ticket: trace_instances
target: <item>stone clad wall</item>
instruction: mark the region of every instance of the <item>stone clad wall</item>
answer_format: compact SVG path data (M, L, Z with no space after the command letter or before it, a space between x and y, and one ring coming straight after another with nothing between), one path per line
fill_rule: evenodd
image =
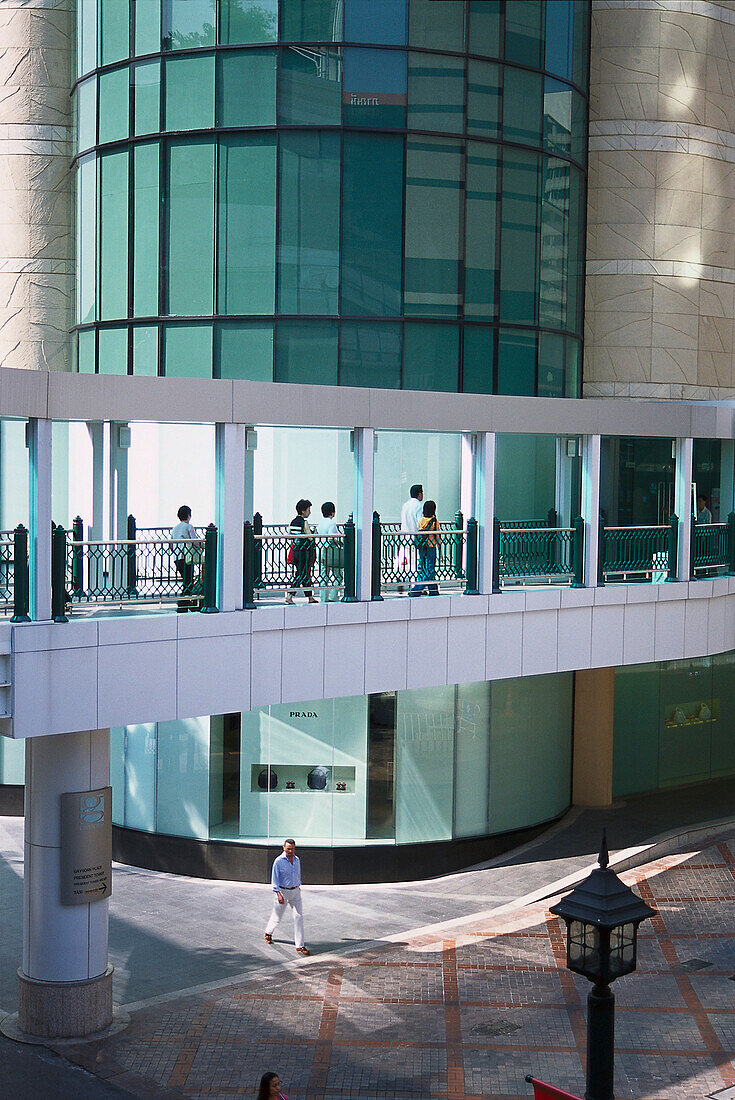
M71 175L71 96L73 0L0 0L0 366L42 370L70 370L70 328L73 290Z
M693 5L674 0L592 0L588 217L584 395L602 395L700 399L735 397L733 314L735 306L735 2L699 0Z

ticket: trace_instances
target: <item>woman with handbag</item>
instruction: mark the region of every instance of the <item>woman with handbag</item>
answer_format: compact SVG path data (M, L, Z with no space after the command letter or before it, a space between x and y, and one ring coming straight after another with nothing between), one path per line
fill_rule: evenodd
M291 562L294 572L291 588L287 591L285 599L286 604L293 604L295 595L298 590L302 590L309 603L317 603L311 588L311 574L315 558L314 539L302 536L313 534L312 529L307 521L311 511L311 501L301 498L296 505L296 515L289 525L289 534L294 536L289 553Z
M431 500L423 502L423 516L419 522L419 533L413 537L418 550L418 565L416 582L409 592L409 596L416 596L425 594L438 596L439 592L436 582L436 549L439 538L439 525L436 515L436 503Z

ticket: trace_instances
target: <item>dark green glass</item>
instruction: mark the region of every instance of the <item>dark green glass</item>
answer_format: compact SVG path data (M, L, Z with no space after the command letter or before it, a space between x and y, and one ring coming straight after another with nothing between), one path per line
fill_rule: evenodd
M500 41L500 0L470 0L469 9L469 52L483 57L497 58L501 56Z
M496 139L499 134L500 66L489 62L470 60L468 64L467 108L467 134Z
M344 52L344 67L343 120L345 125L363 127L404 128L406 124L407 72L407 56L405 52L397 50L346 48Z
M550 77L546 77L544 84L543 129L543 142L545 149L566 156L572 155L572 105L574 93L570 87Z
M503 104L503 135L505 140L528 145L540 145L542 133L543 97L543 79L541 75L506 66L504 73Z
M495 355L495 329L465 324L463 334L463 358L462 391L474 393L492 393Z
M506 0L505 15L505 59L509 62L513 62L535 68L541 68L541 59L543 8L541 0ZM555 4L559 0L552 0Z
M228 322L215 325L214 366L214 376L226 379L242 379L272 382L273 378L273 322Z
M164 0L163 22L164 26L164 49L180 50L215 45L216 5L215 0Z
M409 57L408 78L408 118L407 125L409 129L462 133L464 129L465 66L463 59L436 55L411 53Z
M569 173L569 206L567 252L567 293L565 314L566 326L568 330L581 334L582 314L582 305L584 293L584 201L585 191L584 176L580 170L572 166Z
M459 389L459 325L420 323L411 322L404 326L402 389L455 392Z
M210 315L213 311L214 178L215 150L213 142L188 140L181 143L172 141L168 147L167 181L168 195L167 211L168 223L167 235L168 249L164 270L167 312L180 315Z
M459 308L460 250L463 180L462 142L427 137L408 140L406 174L405 286L405 315L456 316Z
M197 55L165 58L165 101L164 108L165 130L176 131L214 126L215 62L213 54Z
M129 127L129 71L127 66L100 74L99 79L99 142L104 143L122 140L128 137Z
M435 0L411 0L409 16L409 44L413 47L456 52L463 52L465 48L465 32L466 4L465 0L454 0L450 3L439 3Z
M287 314L337 314L339 267L340 152L340 135L322 131L281 134L279 160L280 216L278 250L278 311Z
M280 19L281 23L280 40L286 42L336 42L342 40L342 24L343 0L308 0L308 4L301 0L280 0Z
M402 328L400 324L381 322L342 322L340 330L340 356L339 385L384 388L401 388L401 360Z
M573 80L574 6L572 0L554 0L545 5L545 52L544 69L566 80Z
M496 147L481 142L468 142L467 150L465 220L465 268L464 307L465 315L492 321L496 315L497 257L496 248L499 207L498 194L498 159Z
M314 46L306 52L300 47L284 47L280 52L278 87L278 121L283 124L300 125L339 125L341 121L342 56L340 49Z
M276 41L278 28L278 0L220 0L219 15L219 41L224 44L244 44Z
M342 287L340 312L344 315L400 316L401 290L403 195L403 140L400 136L345 133L344 139L342 215Z
M524 396L534 396L536 392L536 333L521 330L500 328L498 346L498 372L497 393Z
M541 325L557 328L565 327L567 310L568 232L571 165L551 157L543 157L542 162L542 197L539 273L539 321Z
M276 140L274 135L222 136L220 143L219 178L219 243L217 260L218 312L234 314L273 314L275 304L276 165Z
M126 151L110 153L100 157L99 232L99 259L100 281L99 298L100 316L101 320L128 317L128 152Z
M165 324L163 349L164 361L164 373L166 377L212 378L212 341L213 337L211 324Z
M544 332L540 332L538 348L538 397L565 397L565 336Z
M586 90L588 77L589 41L589 29L588 25L589 15L589 5L588 0L573 0L574 4L573 73L574 82L582 88Z
M565 367L565 396L569 398L577 398L582 397L580 383L580 352L581 348L580 341L568 336L566 340Z
M216 111L217 125L226 127L273 126L276 121L276 62L277 52L275 48L266 48L220 53L217 58L217 100Z
M502 320L534 324L537 318L537 235L539 227L539 158L536 154L519 150L506 149L503 154L503 173L501 219L500 306L500 316Z
M330 385L337 385L338 322L302 322L280 321L276 328L275 359L275 380L281 382L315 383Z

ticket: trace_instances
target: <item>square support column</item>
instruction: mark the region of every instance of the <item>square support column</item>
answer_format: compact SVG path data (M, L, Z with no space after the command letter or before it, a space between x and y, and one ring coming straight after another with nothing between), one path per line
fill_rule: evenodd
M496 453L496 432L483 432L476 435L474 515L478 522L479 531L478 564L478 589L481 594L492 593L494 542L495 488Z
M128 449L127 440L130 430L126 422L111 422L110 427L109 472L109 512L108 529L112 540L127 539L128 491Z
M472 433L463 433L461 437L460 472L460 509L463 515L465 526L469 517L475 517L476 505L476 464L477 436Z
M352 433L354 470L354 518L356 529L357 599L361 601L369 601L371 597L372 537L372 525L374 506L374 465L375 433L373 428L355 428Z
M584 436L582 451L582 513L585 523L585 547L584 584L588 587L598 587L599 528L601 461L601 435Z
M215 446L216 458L216 520L219 536L219 604L221 611L229 611L242 608L243 596L243 527L245 519L245 474L247 431L245 424L216 424Z
M679 521L678 556L678 567L677 580L688 581L692 575L691 550L692 546L693 506L692 498L693 438L676 438L676 446L674 484L674 509Z
M30 537L29 542L31 619L41 621L51 620L51 539L52 503L52 422L48 420L32 419L28 425L28 435L30 458L29 497Z

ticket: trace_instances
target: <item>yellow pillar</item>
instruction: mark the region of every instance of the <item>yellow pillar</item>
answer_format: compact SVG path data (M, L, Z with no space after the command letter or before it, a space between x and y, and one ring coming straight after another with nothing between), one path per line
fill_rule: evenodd
M572 793L573 804L580 806L609 806L612 800L614 690L614 667L577 671L575 675L573 776Z

